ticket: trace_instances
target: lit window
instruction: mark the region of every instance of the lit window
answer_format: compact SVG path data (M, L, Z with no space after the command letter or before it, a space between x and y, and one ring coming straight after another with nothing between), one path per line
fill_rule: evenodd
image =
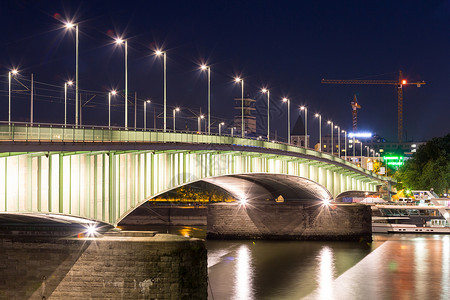
M326 148L326 145L324 145L324 148Z

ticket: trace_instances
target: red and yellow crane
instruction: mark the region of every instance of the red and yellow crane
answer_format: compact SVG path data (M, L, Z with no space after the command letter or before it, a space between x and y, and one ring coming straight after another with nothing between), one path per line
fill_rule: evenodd
M346 80L326 79L322 79L321 83L326 84L358 84L381 85L396 85L398 94L398 126L397 130L398 136L398 142L402 142L403 138L403 85L415 85L418 87L425 84L425 81L411 83L407 82L407 80L403 78L402 71L399 71L399 80L358 80L360 79L352 80Z

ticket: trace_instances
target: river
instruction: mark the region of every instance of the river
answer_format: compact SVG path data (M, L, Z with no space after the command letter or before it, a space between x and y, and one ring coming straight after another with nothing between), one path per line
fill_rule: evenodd
M226 299L364 299L450 299L450 235L407 235L373 235L373 243L337 242L275 241L207 241L209 284L209 299L219 300ZM203 237L204 228L180 227L169 231L187 236Z

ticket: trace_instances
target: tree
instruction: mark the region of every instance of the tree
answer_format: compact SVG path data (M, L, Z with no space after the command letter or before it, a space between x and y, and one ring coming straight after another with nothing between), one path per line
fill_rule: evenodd
M405 165L395 174L399 184L396 188L419 189L428 190L432 188L438 193L443 193L448 191L450 187L450 133L445 136L440 138L434 138L420 147L410 160L406 161Z

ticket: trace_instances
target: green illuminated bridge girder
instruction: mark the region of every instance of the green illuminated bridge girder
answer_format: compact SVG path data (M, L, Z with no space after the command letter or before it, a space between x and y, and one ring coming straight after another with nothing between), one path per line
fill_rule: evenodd
M147 200L175 188L207 178L238 174L266 173L291 175L307 178L324 187L334 196L349 190L375 191L377 185L389 182L391 178L383 177L329 154L285 144L238 137L151 131L116 130L96 128L73 128L34 126L0 125L0 212L23 213L49 213L71 215L116 224L131 211Z

